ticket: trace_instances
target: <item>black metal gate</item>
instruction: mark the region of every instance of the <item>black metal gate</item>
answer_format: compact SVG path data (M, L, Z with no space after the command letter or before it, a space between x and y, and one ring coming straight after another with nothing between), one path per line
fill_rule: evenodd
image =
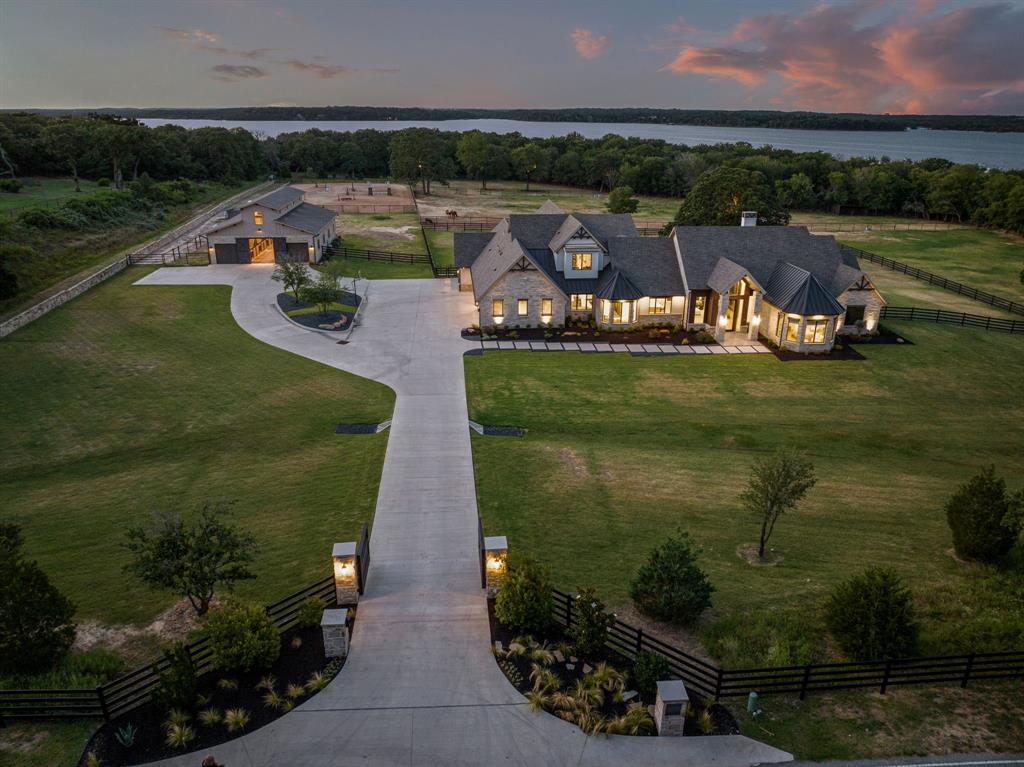
M359 540L356 549L356 564L357 588L360 595L364 593L366 580L370 563L370 551L368 525L364 522L362 526Z
M486 579L486 560L484 534L482 523L482 519L478 515L478 537L481 583L481 588L486 588L487 584Z

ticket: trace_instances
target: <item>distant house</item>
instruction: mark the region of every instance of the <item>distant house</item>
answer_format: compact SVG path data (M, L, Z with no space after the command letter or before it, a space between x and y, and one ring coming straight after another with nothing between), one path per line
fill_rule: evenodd
M874 330L884 301L850 251L840 247L832 237L812 235L803 227L756 227L756 214L745 214L742 227L675 227L668 237L640 237L629 214L566 214L549 201L535 214L510 215L488 233L456 233L455 259L460 275L460 289L473 291L481 326L537 327L564 324L567 320L588 319L608 328L668 322L711 332L722 342L728 333L750 339L764 336L785 348L805 352L826 351L832 347L836 334Z
M278 263L286 261L320 262L325 247L336 237L335 211L304 202L304 192L291 186L283 186L245 204L209 233L211 260L218 264Z

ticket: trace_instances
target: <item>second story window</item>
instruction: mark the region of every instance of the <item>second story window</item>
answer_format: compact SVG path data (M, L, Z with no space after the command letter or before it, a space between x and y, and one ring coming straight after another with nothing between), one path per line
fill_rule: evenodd
M263 215L262 211L255 211L253 215L254 215L254 223L258 226L262 226L264 222Z
M589 270L592 268L593 260L593 253L572 253L572 270Z

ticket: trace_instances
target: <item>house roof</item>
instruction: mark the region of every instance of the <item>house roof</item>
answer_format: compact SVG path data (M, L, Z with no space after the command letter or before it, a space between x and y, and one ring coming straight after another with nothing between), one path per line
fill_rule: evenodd
M275 210L279 210L297 199L301 200L305 197L303 191L289 185L286 185L261 196L246 205L258 204Z
M330 225L337 213L325 208L303 202L276 219L278 223L309 233L318 234Z
M765 299L784 312L806 316L817 315L826 315L833 316L843 313L844 309L814 275L806 270L783 261L777 265L768 281L765 292Z
M724 257L719 259L707 281L708 287L722 294L726 293L741 279L748 276L748 270L730 259Z
M803 227L779 227L769 226L747 227L724 226L720 227L681 227L674 228L672 236L678 241L688 284L691 290L710 289L723 292L721 283L728 278L726 265L716 273L720 260L724 259L744 269L755 282L765 286L778 264L785 262L809 272L830 294L837 295L863 275L853 254L845 252L831 236L812 235Z
M470 267L485 247L495 235L494 232L455 232L454 237L454 261L456 267Z
M685 289L672 242L668 237L610 237L609 256L611 267L625 274L633 285L645 296L668 296L685 294Z
M500 223L491 239L480 254L473 262L471 268L474 297L478 302L497 281L519 260L525 258L535 266L541 268L534 260L529 252L518 240L513 238L509 230Z
M610 267L605 271L598 284L596 294L600 298L611 300L636 300L645 295L641 290L634 285L624 273L614 267Z
M535 214L513 214L508 217L509 227L513 237L521 242L524 247L531 250L549 248L553 240L564 224L572 229L568 235L572 235L580 225L593 235L606 250L609 238L616 236L638 236L637 231L630 214L586 214L580 213L569 215L562 213L537 213ZM567 223L571 218L574 223Z

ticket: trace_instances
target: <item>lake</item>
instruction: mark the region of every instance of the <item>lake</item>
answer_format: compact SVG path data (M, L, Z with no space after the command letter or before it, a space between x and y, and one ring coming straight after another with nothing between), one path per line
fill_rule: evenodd
M173 124L187 127L242 127L252 132L269 136L315 128L338 131L369 129L391 131L411 127L428 127L461 132L477 129L487 132L504 133L517 132L529 138L547 138L576 132L588 138L599 138L607 134L662 140L672 143L689 145L746 142L759 146L770 145L776 148L798 151L825 151L842 158L859 156L917 160L933 157L941 157L957 163L975 163L986 167L1007 168L1024 167L1024 133L996 133L972 131L944 131L921 129L896 132L874 131L833 131L612 123L536 122L494 119L433 121L288 121L182 120L142 119L147 126Z

